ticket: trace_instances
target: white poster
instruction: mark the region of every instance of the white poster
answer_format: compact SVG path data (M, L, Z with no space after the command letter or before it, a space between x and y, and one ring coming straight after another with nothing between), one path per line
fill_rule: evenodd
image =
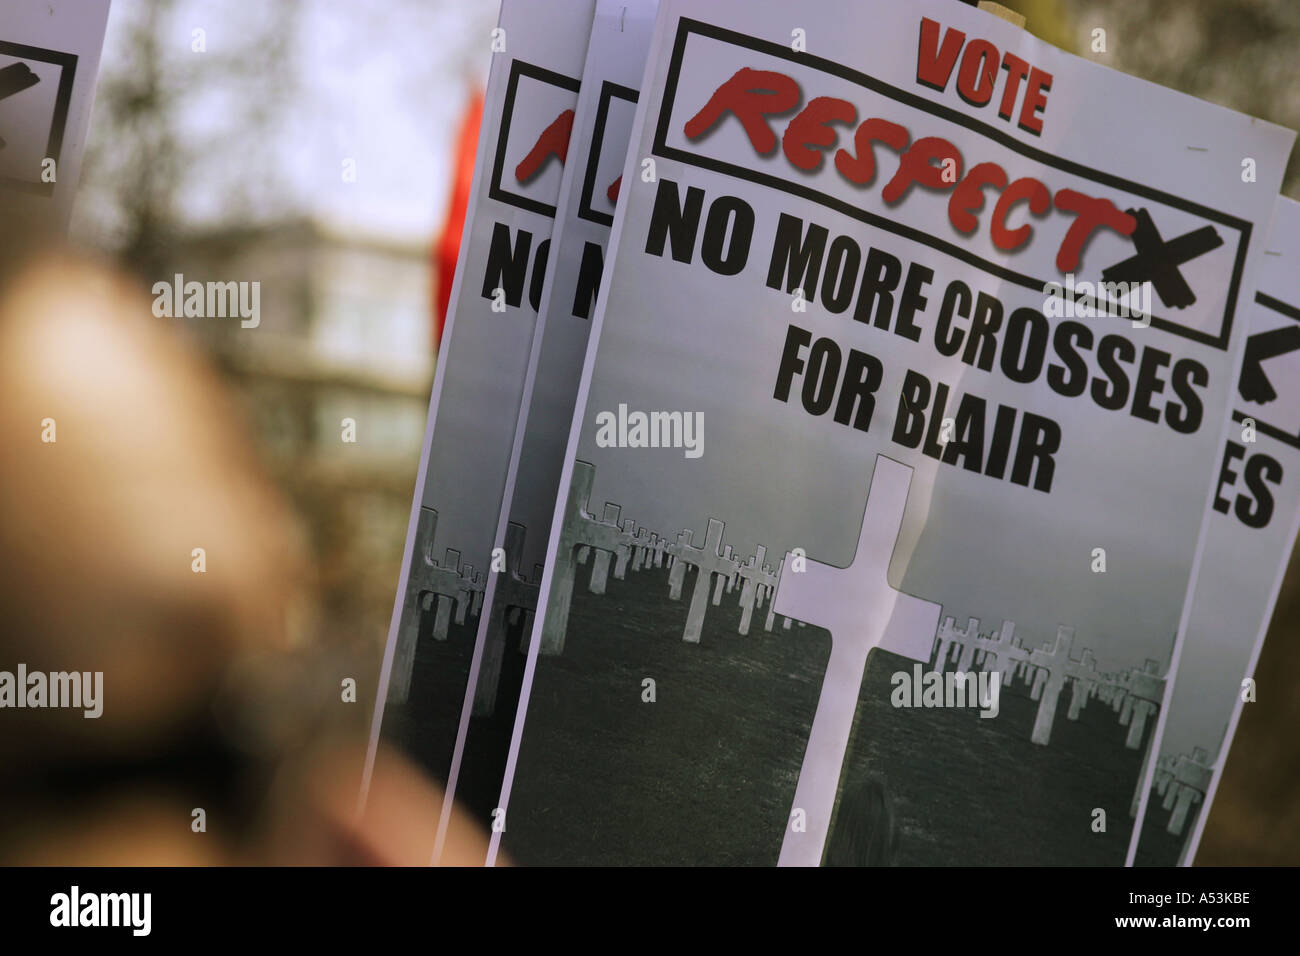
M0 7L0 196L11 229L15 222L30 224L24 228L66 230L80 170L109 10L109 0L6 0Z
M1224 448L1204 545L1203 560L1157 754L1154 778L1133 860L1136 865L1191 865L1242 708L1255 700L1254 673L1300 523L1300 203L1279 198L1253 299L1247 311L1249 327L1241 374L1232 398L1234 424Z
M991 16L941 0L869 4L665 0L659 12L565 462L493 845L521 863L1124 864L1193 574L1243 344L1246 306L1293 133L1074 58Z
M496 537L505 550L505 567L489 575L478 623L477 648L469 679L474 698L462 712L460 733L448 783L456 798L488 819L497 803L517 703L525 655L580 377L636 108L638 91L653 31L657 0L598 0L558 203L559 210L543 285L542 302L524 386L523 410L517 421Z
M481 41L492 57L472 189L435 377L415 499L372 729L371 761L379 734L404 748L437 778L445 780L452 763L487 575L505 562L494 536L534 330L595 0L504 0L498 26ZM430 808L431 827L439 820L439 808Z

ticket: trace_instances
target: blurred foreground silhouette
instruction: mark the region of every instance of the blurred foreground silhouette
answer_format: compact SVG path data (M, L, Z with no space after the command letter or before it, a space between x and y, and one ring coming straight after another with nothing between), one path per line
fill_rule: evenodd
M8 451L0 479L0 666L7 670L103 673L102 716L88 719L81 709L6 709L0 743L0 860L7 863L136 864L283 863L287 864L427 864L442 793L401 759L388 753L377 762L366 815L355 815L365 743L343 681L373 680L319 642L313 574L298 528L278 491L261 475L240 420L215 375L172 328L153 316L148 298L109 269L47 254L34 261L7 262L0 284L0 376L7 385L0 407L0 446ZM481 863L486 839L458 819L451 827L445 862Z

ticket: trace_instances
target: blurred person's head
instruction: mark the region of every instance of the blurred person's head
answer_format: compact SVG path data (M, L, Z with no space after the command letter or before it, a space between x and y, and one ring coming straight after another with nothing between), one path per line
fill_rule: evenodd
M379 831L353 819L360 755L356 745L307 756L319 739L308 704L340 700L338 678L311 653L309 566L291 512L262 474L228 396L206 364L152 312L147 297L111 270L57 255L19 256L0 254L0 446L6 450L0 481L0 704L6 688L41 706L0 708L0 854L14 862L169 863L265 859L268 846L286 862L426 862L401 832L403 819L435 817L441 794L398 763L382 761L374 779L387 817ZM80 707L52 708L54 680L98 697ZM30 675L51 675L43 692L15 685L20 666ZM196 835L197 808L204 809L205 835ZM284 771L285 756L298 758L296 769ZM290 808L268 806L275 792Z
M7 450L0 488L0 671L38 675L104 675L84 680L83 692L102 684L92 708L54 708L54 679L47 679L47 707L1 709L0 760L8 798L41 795L47 808L87 809L141 787L195 780L204 789L228 777L212 709L232 664L254 654L287 650L299 638L308 606L304 558L290 514L260 475L225 395L203 363L151 315L147 300L110 271L49 254L17 265L11 257L0 290L0 446ZM37 694L31 686L15 688L20 695Z

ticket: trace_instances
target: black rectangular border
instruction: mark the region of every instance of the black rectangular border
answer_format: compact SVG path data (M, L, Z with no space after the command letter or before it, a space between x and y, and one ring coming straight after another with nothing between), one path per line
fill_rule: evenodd
M74 54L0 40L0 54L54 64L61 68L54 112L51 121L50 135L46 147L45 158L54 159L56 171L61 158L61 152L75 79L78 56ZM33 182L6 176L0 176L0 184L14 189L39 195L52 196L56 182Z
M557 212L556 207L506 190L500 185L519 79L524 76L577 93L580 88L580 80L516 59L512 63L503 108L493 169L489 185L489 198L554 219Z
M1234 422L1241 423L1250 418L1256 422L1256 431L1282 442L1296 449L1300 449L1300 432L1293 436L1284 430L1261 421L1255 416L1238 411L1233 411L1232 418ZM1260 292L1256 292L1255 300L1257 304L1294 321L1300 324L1300 309Z
M595 180L604 139L610 100L615 97L629 101L635 105L639 98L639 91L606 80L602 85L591 145L587 159L587 165L577 214L579 218L612 228L614 216L596 211L591 205L594 194Z
M1240 232L1220 333L1216 336L1152 315L1150 326L1226 352L1228 347L1252 225L1246 220L1060 157L1020 142L1010 134L951 109L824 58L683 16L679 21L656 128L653 151L656 155L689 165L718 172L795 195L879 229L910 239L1018 286L1041 292L1048 283L998 265L951 243L821 193L816 189L751 169L670 147L666 144L671 108L675 100L686 40L691 33L828 73L871 91L973 131L1033 161L1194 215Z

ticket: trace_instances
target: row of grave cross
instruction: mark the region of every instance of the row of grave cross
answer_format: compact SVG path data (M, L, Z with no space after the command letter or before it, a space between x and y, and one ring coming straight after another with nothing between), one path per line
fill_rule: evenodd
M1164 695L1165 679L1159 675L1158 661L1147 659L1142 670L1133 669L1118 673L1098 673L1091 649L1083 649L1078 659L1071 656L1075 629L1059 625L1054 646L1046 642L1036 649L1024 648L1012 621L1005 621L996 633L981 635L979 619L970 618L964 630L956 628L952 617L946 617L937 630L934 652L935 670L942 671L949 663L955 663L957 672L967 672L978 663L985 671L999 670L1003 685L1009 687L1014 677L1021 677L1031 686L1031 698L1039 704L1030 740L1041 745L1049 744L1060 693L1069 681L1072 694L1066 718L1077 721L1088 700L1095 697L1120 715L1120 724L1129 728L1125 745L1130 749L1140 748L1148 719L1154 716Z
M615 580L648 568L668 568L669 599L681 600L689 566L697 570L682 636L684 642L699 643L708 605L719 606L725 594L739 589L739 634L749 634L754 610L765 610L764 629L772 631L777 616L772 599L781 575L766 563L766 548L761 545L742 563L723 542L724 522L709 518L702 546L696 548L692 531L683 529L673 541L622 518L620 505L607 501L599 518L588 509L595 468L576 461L559 549L550 610L542 632L541 652L552 655L562 653L578 566L592 563L587 589L596 594L605 593L611 570ZM963 631L948 616L941 621L934 639L935 670L942 671L951 663L958 672L968 672L973 665L1000 670L1004 686L1019 676L1031 684L1031 699L1040 702L1030 740L1043 746L1049 743L1060 693L1070 684L1069 720L1077 720L1087 701L1094 698L1112 707L1129 731L1125 744L1132 749L1140 747L1147 722L1157 711L1165 687L1156 661L1148 659L1142 671L1098 673L1091 650L1083 649L1078 660L1072 656L1074 628L1059 626L1055 643L1025 649L1010 620L991 634L981 634L979 620L971 617ZM416 641L424 615L433 613L432 637L446 641L451 620L459 624L480 614L485 592L483 572L461 562L459 552L448 548L443 563L432 559L431 547L437 522L436 510L422 508L390 682L389 701L404 701L408 695ZM474 713L489 716L495 707L508 625L524 622L522 651L526 649L542 568L536 565L531 582L518 572L525 529L511 523L505 541L507 571L493 576L491 611L476 690ZM781 617L784 629L793 625L790 617Z
M621 517L621 506L607 501L599 518L587 509L595 470L586 462L576 462L555 573L551 607L542 632L541 652L552 655L562 653L578 565L592 564L587 588L596 595L605 593L611 570L615 579L649 568L668 568L669 599L681 600L688 567L697 569L682 638L687 643L699 643L707 610L739 587L739 634L749 634L754 610L766 608L764 628L771 632L777 617L772 599L781 575L765 563L766 549L761 545L742 563L723 542L724 522L710 517L702 546L696 548L692 531L683 529L673 541ZM1144 669L1117 673L1098 673L1091 650L1084 648L1079 659L1073 657L1074 628L1059 626L1055 643L1025 649L1010 620L993 633L981 634L979 620L971 617L963 631L947 616L940 624L934 639L934 667L941 672L950 664L959 672L969 672L973 665L999 670L1006 687L1018 676L1030 684L1031 698L1039 704L1030 740L1049 744L1060 693L1069 683L1071 696L1066 718L1077 721L1088 700L1096 698L1119 714L1120 725L1129 727L1126 747L1140 747L1148 719L1156 714L1165 686L1155 660L1147 660ZM432 558L431 548L437 521L436 510L422 508L390 682L389 701L404 701L409 692L415 645L424 615L433 614L432 637L446 641L451 620L459 624L479 615L484 599L484 574L461 561L459 552L448 548L442 564ZM475 694L474 714L484 717L494 712L508 626L523 621L523 645L525 651L542 569L536 565L531 582L518 572L525 529L511 523L506 533L506 572L494 576L491 614ZM1174 788L1176 795L1192 785L1184 781ZM791 627L791 618L782 617L783 628ZM1182 803L1179 826L1187 811Z
M1163 798L1162 807L1172 812L1166 827L1167 832L1175 836L1181 835L1192 806L1202 802L1210 787L1213 771L1209 763L1207 750L1196 746L1191 756L1170 754L1162 755L1157 762L1155 777L1155 785L1158 795Z
M766 548L760 544L744 562L735 556L732 545L723 545L724 522L709 518L702 546L696 547L693 531L683 529L673 541L621 517L621 505L606 501L599 518L587 509L595 472L589 463L576 462L555 570L550 609L542 633L540 652L550 655L562 654L578 565L592 564L587 587L594 594L605 594L610 575L624 581L628 572L667 568L670 600L680 601L689 566L697 570L682 636L684 642L699 643L708 606L719 606L725 594L739 590L739 634L748 635L755 610L765 610L764 629L772 631L777 617L771 603L781 574L766 563ZM487 716L493 712L501 675L508 625L523 623L522 651L526 648L537 603L542 566L536 565L531 580L519 573L525 531L521 525L508 524L504 550L506 571L493 575L485 590L482 572L461 563L460 552L448 548L442 564L432 558L431 548L437 521L436 511L422 507L389 686L389 702L402 702L407 699L419 631L425 614L434 614L432 638L446 641L451 620L464 625L467 616L478 617L486 594L491 608L475 692L474 715ZM789 629L794 621L782 616L782 628Z
M682 636L684 642L699 643L708 606L720 606L725 593L740 591L738 601L741 611L738 633L749 634L754 611L767 605L764 628L772 631L776 618L770 600L779 583L779 573L766 564L766 548L761 545L743 562L735 555L732 545L723 545L724 522L709 517L702 547L696 547L692 530L681 530L674 541L637 525L632 519L621 520L621 506L607 501L599 518L588 507L594 479L594 466L578 460L574 465L565 522L561 532L547 616L542 629L540 652L554 655L563 651L578 566L592 562L588 586L591 593L604 594L611 568L616 579L623 580L629 568L634 572L652 568L668 568L669 599L680 601L689 566L697 570ZM791 618L782 618L783 628L792 626Z
M536 564L531 582L519 573L525 530L517 524L508 524L505 542L506 572L491 576L490 589L482 571L462 562L459 550L447 548L443 563L433 558L432 547L437 526L437 510L420 507L411 566L399 626L399 633L390 673L388 702L402 703L408 699L418 636L427 615L433 614L432 637L438 641L447 641L451 621L463 626L469 618L478 619L490 590L492 597L490 618L475 699L475 714L491 715L499 684L507 628L524 618L525 631L536 605L541 566Z
M390 673L388 700L394 703L405 702L408 697L418 635L425 613L433 613L433 635L436 640L446 641L451 621L464 625L468 616L478 617L484 600L484 573L467 564L462 566L461 553L448 547L442 564L433 558L432 549L438 518L437 510L421 507L407 586L399 622L399 632Z

